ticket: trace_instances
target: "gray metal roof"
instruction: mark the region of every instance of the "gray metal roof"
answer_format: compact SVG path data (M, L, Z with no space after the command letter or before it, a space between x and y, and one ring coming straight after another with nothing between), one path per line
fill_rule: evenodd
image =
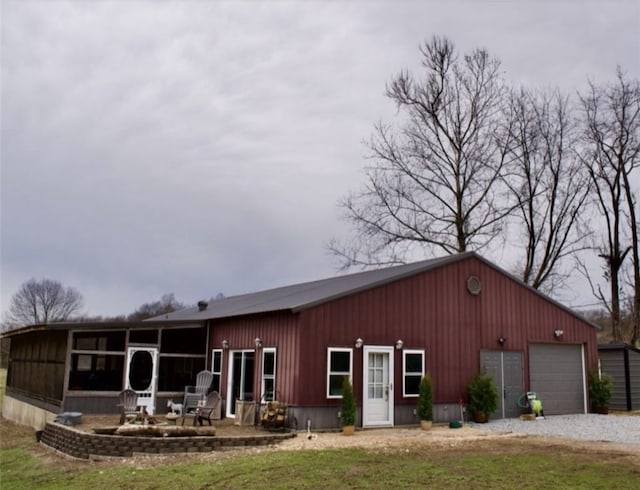
M382 269L374 270L351 274L257 292L229 297L209 302L208 307L202 311L195 307L159 316L147 321L164 320L205 320L285 310L296 312L323 303L382 285L471 256L477 256L472 252L460 254Z

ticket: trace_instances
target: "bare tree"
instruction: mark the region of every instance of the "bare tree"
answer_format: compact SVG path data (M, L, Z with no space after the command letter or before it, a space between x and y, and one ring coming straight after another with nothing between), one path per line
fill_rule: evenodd
M7 317L7 325L12 328L35 324L45 324L68 320L82 308L83 300L82 295L75 289L71 287L65 287L58 281L47 279L37 280L33 278L23 284L12 298Z
M535 92L522 89L511 94L509 123L505 126L510 133L512 164L510 172L505 175L505 182L511 191L516 204L515 213L519 230L518 236L524 237L524 256L519 273L523 281L536 289L541 288L549 291L563 284L567 276L561 269L562 260L586 248L585 236L588 232L582 216L589 193L589 180L588 175L573 151L577 138L576 124L572 117L568 98L559 92Z
M640 91L637 81L629 82L625 80L622 70L618 67L616 83L599 86L590 83L589 91L580 97L585 115L585 149L581 157L589 173L595 192L595 199L606 226L603 243L598 247L598 254L605 262L605 278L609 284L609 299L598 285L596 295L607 308L611 317L612 336L614 341L622 341L620 322L621 302L621 275L626 256L632 251L635 285L633 313L635 323L633 337L637 341L638 302L640 275L637 256L638 225L633 192L629 175L640 164Z
M131 314L126 318L131 321L137 321L161 315L186 308L186 305L176 300L174 293L163 294L160 300L144 304L139 307Z
M498 133L506 93L499 62L482 49L477 49L459 59L452 42L445 38L435 37L421 46L423 78L417 79L404 70L387 86L386 95L396 103L398 110L405 116L399 128L379 123L369 143L373 165L366 169L367 182L363 189L345 199L341 204L348 220L354 228L355 238L350 244L330 243L330 251L340 257L346 265L377 265L402 262L414 252L441 250L448 254L481 248L500 235L505 217L510 211L500 194L502 183L500 177L506 158L506 142L499 139Z

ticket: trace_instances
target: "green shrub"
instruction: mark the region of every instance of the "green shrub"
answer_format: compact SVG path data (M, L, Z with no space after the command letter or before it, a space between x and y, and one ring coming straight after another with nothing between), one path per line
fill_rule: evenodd
M348 376L345 376L343 380L342 390L341 411L342 426L346 426L355 425L356 413L356 405L354 393L352 385Z
M468 386L468 410L472 413L482 413L488 416L498 408L499 397L498 390L493 381L493 377L483 368L472 380Z
M598 370L595 369L590 371L589 376L589 391L591 403L595 406L600 407L604 407L608 406L613 390L613 382L611 377L604 373L600 374Z
M433 421L433 388L432 379L429 373L426 373L421 380L419 388L419 398L417 408L417 414L420 420Z

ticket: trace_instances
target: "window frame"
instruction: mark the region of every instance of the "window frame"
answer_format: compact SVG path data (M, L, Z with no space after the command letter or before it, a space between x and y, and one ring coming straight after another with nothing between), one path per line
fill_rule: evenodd
M277 372L277 351L275 347L267 347L262 349L261 370L261 397L263 402L277 401L277 392L276 388ZM266 354L273 354L273 374L265 375L265 360ZM271 399L266 398L266 385L265 381L270 378L273 382L273 390Z
M352 383L353 363L353 348L341 347L328 347L327 350L326 395L326 399L342 399L342 394L338 395L334 395L330 393L331 385L331 380L332 376L339 376L343 377L347 375ZM331 369L331 362L332 354L340 352L342 353L346 352L349 353L349 371L347 372L338 371L332 372Z
M415 398L419 397L419 389L417 393L407 393L406 388L406 384L407 376L417 376L418 373L416 372L407 373L407 355L414 355L419 354L422 358L421 366L422 370L421 371L419 381L425 374L425 349L404 349L402 356L402 373L403 395L404 398Z
M211 350L211 371L213 374L213 380L212 384L213 388L213 391L218 391L218 393L221 393L222 381L222 375L224 354L224 350L220 348L216 348ZM215 371L215 357L218 353L220 357L219 371ZM217 376L218 384L217 389L215 386L215 382Z

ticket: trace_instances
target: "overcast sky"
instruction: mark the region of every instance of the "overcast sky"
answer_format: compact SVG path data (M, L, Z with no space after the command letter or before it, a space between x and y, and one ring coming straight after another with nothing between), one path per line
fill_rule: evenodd
M2 313L18 287L30 277L55 279L82 292L87 315L129 314L138 306L172 291L180 301L189 303L221 293L231 295L335 275L337 264L324 249L328 239L348 233L336 201L362 184L366 150L361 142L371 135L374 122L394 117L395 107L384 95L385 84L401 69L419 67L418 45L435 34L449 36L462 52L482 46L501 59L506 78L515 84L558 87L574 93L590 78L598 83L613 78L618 63L634 78L640 78L640 1L441 1L274 1L256 2L190 1L2 1L1 286ZM568 303L584 303L590 300L570 290Z

